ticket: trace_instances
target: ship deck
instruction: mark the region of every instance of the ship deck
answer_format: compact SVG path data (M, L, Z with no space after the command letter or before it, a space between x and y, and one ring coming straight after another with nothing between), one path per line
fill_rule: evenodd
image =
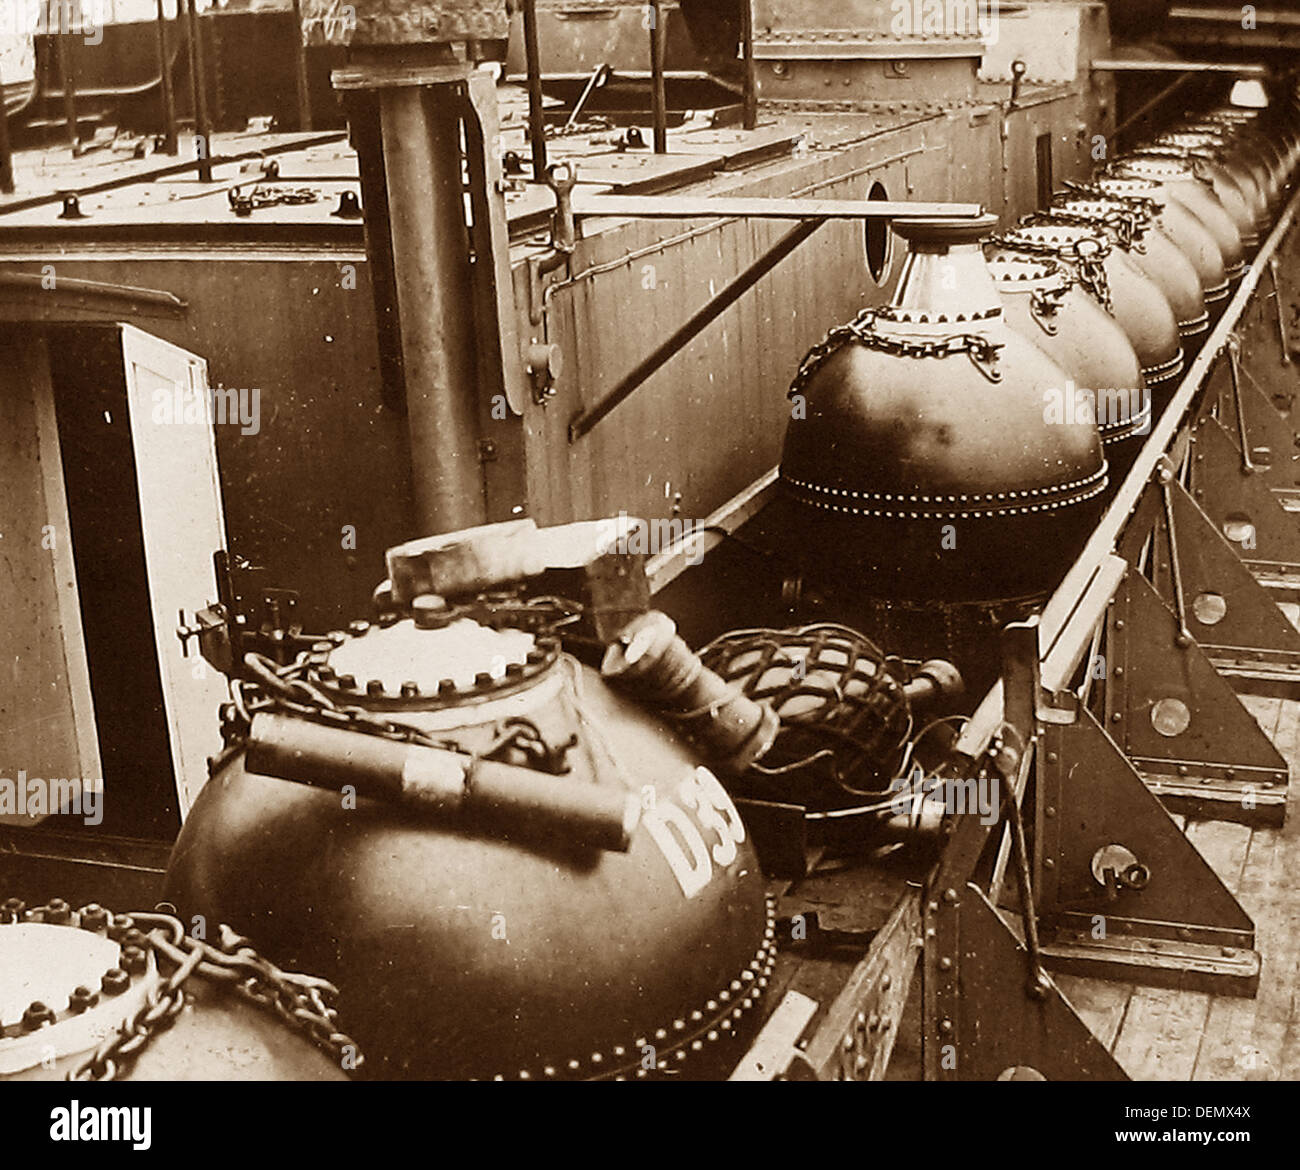
M1252 998L1062 974L1052 976L1074 1009L1132 1080L1260 1081L1300 1079L1300 865L1300 793L1291 785L1285 827L1269 828L1175 816L1174 820L1253 918L1262 966L1258 992ZM776 885L783 916L796 908L817 910L820 927L844 947L837 956L833 944L814 956L799 957L787 950L778 966L770 1008L792 987L813 997L838 993L845 983L848 942L856 932L886 931L900 909L915 901L907 872L876 862L847 869L815 869L804 881ZM890 1080L921 1080L921 976L916 970L896 1021L895 1039L883 1077ZM1288 762L1293 780L1300 772L1300 700L1244 695L1241 699Z
M244 243L290 241L347 247L361 245L361 219L337 217L341 195L359 191L359 160L346 131L283 132L251 124L245 130L216 132L211 136L212 180L204 183L195 171L195 140L190 130L181 132L176 156L156 152L148 138L106 129L74 156L65 144L17 149L14 153L15 193L0 195L0 218L10 250L54 242L64 254L113 240L143 244L162 240L210 247L226 236ZM549 163L574 165L580 195L657 195L689 189L696 194L718 195L747 189L764 166L787 166L804 158L831 158L858 144L961 116L970 120L969 128L986 128L1006 86L987 82L980 87L981 106L946 113L938 109L811 112L796 110L765 112L754 130L743 129L736 106L690 111L673 125L669 151L662 154L614 141L638 119L620 114L597 115L547 141ZM498 149L505 168L504 193L511 236L520 255L545 247L546 241L528 238L547 229L557 200L548 186L533 179L526 133L527 101L521 86L500 85ZM261 204L250 215L235 217L229 196L261 186L264 193L299 191L300 201ZM1048 107L1070 96L1068 85L1026 85L1020 108ZM81 218L61 218L62 194L79 191ZM588 220L587 236L622 218ZM909 142L900 160L922 153Z
M275 135L254 133L217 136L213 153L224 161L211 185L159 155L136 158L107 144L74 160L61 150L18 154L19 196L0 199L7 259L31 265L56 245L63 258L156 246L203 253L228 245L305 241L360 254L362 223L332 215L342 195L357 188L357 158L342 135ZM807 1034L802 1060L789 1065L790 1076L851 1066L855 1076L921 1079L921 891L933 860L887 846L864 860L814 856L807 877L771 883L782 931L806 924L809 936L782 947L762 1009L766 1026L737 1071L762 1079ZM1293 812L1283 829L1174 818L1254 919L1263 973L1254 999L1062 975L1055 982L1087 1025L1133 1079L1280 1079L1300 1076L1300 1048L1288 1043L1297 1029L1295 988L1300 960L1300 883L1288 861L1298 826ZM758 189L778 170L800 173L858 143L905 131L914 136L886 158L882 148L853 170L806 177L809 190L896 165L909 193L942 173L948 190L963 195L973 186L960 151L925 133L924 125L940 116L783 115L752 132L709 122L675 128L672 155L621 150L587 133L553 144L552 161L578 161L586 194L652 194L687 188L710 194ZM17 878L5 892L43 888L78 902L95 898L118 908L149 904L159 888L166 851L162 844L102 841L88 860L82 846L43 837L38 844L0 829L0 876ZM543 233L556 199L546 187L519 179L507 193L513 262L548 245ZM1294 771L1300 756L1300 699L1243 699ZM260 183L283 188L310 187L317 194L308 203L278 203L237 219L228 195ZM615 239L592 249L590 272L621 271L638 251ZM524 149L522 105L517 95L503 102L503 149ZM710 558L710 573L732 572L742 594L752 582L753 564L732 545L733 563L725 553ZM961 112L972 158L990 129L992 106ZM59 191L81 189L84 219L59 219ZM1068 90L1026 88L1021 112ZM999 184L988 205L1004 212L1011 202ZM270 177L262 166L278 153L281 171ZM575 329L584 320L581 301L571 311ZM583 349L589 369L599 365L596 350ZM782 1014L801 999L806 1016ZM664 244L646 227L645 248ZM693 432L717 442L706 426L692 425ZM698 606L694 622L709 624ZM589 232L608 230L612 217Z
M1251 999L1196 991L1147 987L1063 974L1056 981L1078 1013L1134 1080L1294 1080L1300 1077L1300 841L1300 798L1293 783L1289 791L1286 824L1281 828L1253 828L1240 824L1175 817L1187 836L1253 918L1262 965L1258 994ZM1245 695L1242 700L1288 763L1293 782L1300 773L1300 700Z

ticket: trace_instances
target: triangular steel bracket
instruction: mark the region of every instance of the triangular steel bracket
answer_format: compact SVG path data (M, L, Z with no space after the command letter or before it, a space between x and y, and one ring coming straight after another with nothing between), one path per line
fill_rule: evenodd
M923 1058L926 1080L995 1081L1000 1079L1127 1080L1125 1072L1085 1024L1050 978L1031 987L1015 973L1027 971L1029 959L1026 949L977 885L971 884L930 905L924 918L926 933Z
M1167 806L1214 819L1275 826L1284 821L1288 774L1287 764L1195 641L1189 637L1151 585L1131 568L1118 588L1107 617L1105 727L1151 789Z
M1277 401L1287 402L1295 390L1290 386L1290 396L1281 393L1289 385L1281 379L1282 368L1272 372L1268 361L1252 361L1248 366L1229 349L1216 365L1207 382L1202 404L1212 404L1213 412L1239 451L1244 450L1266 486L1275 492L1288 510L1300 509L1300 446L1291 415L1280 410Z
M1199 425L1191 437L1190 487L1193 498L1252 573L1276 600L1300 601L1300 528L1292 515L1288 514L1253 464L1244 457L1220 421L1208 418Z
M1300 634L1279 609L1275 599L1256 579L1221 532L1176 479L1169 478L1150 489L1161 493L1164 505L1157 515L1151 577L1160 595L1186 624L1186 628L1213 664L1239 690L1290 697L1300 691ZM1172 562L1176 551L1177 573Z
M1052 970L1154 985L1250 996L1257 991L1260 967L1253 922L1090 712L1073 702L1069 709L1044 711L1039 733L1035 887L1042 924L1044 961Z

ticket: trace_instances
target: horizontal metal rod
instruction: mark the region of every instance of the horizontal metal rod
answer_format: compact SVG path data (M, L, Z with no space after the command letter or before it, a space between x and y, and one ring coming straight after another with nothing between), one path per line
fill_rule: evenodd
M940 36L910 38L905 40L813 40L805 42L775 41L756 41L754 51L755 59L783 61L870 60L885 61L903 59L935 60L940 59L979 58L981 54L980 42L976 38L945 40Z
M84 298L91 298L158 307L179 315L187 310L187 302L168 291L85 279L60 276L53 286L54 293ZM11 289L23 292L44 292L49 288L46 277L38 273L14 272L0 272L0 291Z
M1268 71L1265 66L1258 64L1204 61L1152 61L1133 59L1095 59L1090 66L1094 72L1176 72L1199 73L1226 73L1246 77L1265 77Z
M594 195L575 192L573 198L573 213L577 218L616 217L651 219L686 219L710 216L787 219L850 219L883 218L891 219L942 218L972 219L984 214L981 204L931 202L675 195Z
M1100 523L1044 609L1040 627L1040 653L1050 650L1104 562L1109 558L1161 459L1177 438L1193 400L1222 353L1256 289L1264 268L1295 220L1300 203L1300 192L1296 193L1246 272L1232 299L1141 450ZM1002 683L994 684L962 731L954 749L973 759L983 755L1004 717L1004 699Z
M826 220L818 219L803 222L791 230L772 248L748 267L644 359L592 408L574 418L569 427L570 443L584 436L669 360L819 228Z
M665 70L664 76L668 80L678 81L713 82L720 88L738 92L741 86L719 79L706 70ZM590 71L548 71L543 72L542 79L548 82L586 82L590 77ZM645 81L651 79L651 72L647 70L619 68L610 70L609 83L617 81ZM526 73L507 73L502 76L502 82L520 84L526 79Z
M146 81L123 86L76 87L76 96L91 98L118 98L142 95L160 86L162 80L158 75ZM41 96L48 101L63 100L63 88L52 86L41 91Z
M1172 7L1167 15L1169 20L1194 20L1219 23L1228 23L1240 26L1242 18L1241 8L1204 8ZM1255 12L1254 19L1257 25L1267 25L1272 24L1293 26L1300 25L1300 13L1264 10Z

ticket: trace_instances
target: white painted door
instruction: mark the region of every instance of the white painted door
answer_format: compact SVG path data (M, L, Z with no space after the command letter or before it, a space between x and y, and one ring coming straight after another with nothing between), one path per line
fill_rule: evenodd
M184 818L206 779L206 759L221 749L217 708L229 695L225 677L202 660L193 644L188 659L176 634L179 610L193 611L218 597L211 557L226 541L212 422L187 421L169 406L179 400L208 399L207 367L204 359L129 325L122 325L121 332L151 608L181 814Z

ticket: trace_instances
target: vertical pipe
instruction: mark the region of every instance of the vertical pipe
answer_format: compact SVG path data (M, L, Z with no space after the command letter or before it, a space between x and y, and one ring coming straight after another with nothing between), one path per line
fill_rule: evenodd
M381 91L380 110L396 288L399 307L417 519L424 535L451 531L485 523L486 509L477 443L475 334L471 308L473 299L465 208L458 104L446 93L429 88L397 87Z
M298 116L298 129L302 131L312 130L312 115L306 46L303 35L303 26L301 0L293 0L292 6L295 19L295 80Z
M206 87L206 74L200 35L200 23L196 7L197 0L184 0L187 32L189 44L189 58L192 96L199 163L198 171L200 182L211 183L213 178L211 160L212 153L211 132Z
M405 415L406 405L400 322L388 202L387 183L381 134L378 95L372 91L348 91L345 96L351 141L357 153L364 212L364 235L379 342L379 362L382 400L388 408Z
M171 68L164 0L156 0L157 19L156 23L162 104L163 108L163 153L174 156L178 154L178 143L175 98Z
M741 45L743 66L743 127L747 130L756 129L758 118L757 81L754 54L753 0L742 0L742 41Z
M663 14L660 0L650 0L650 46L652 89L653 151L659 154L667 153L667 143L666 100L664 74L664 53Z
M11 194L15 191L11 144L9 134L7 106L4 101L2 92L0 92L0 193Z
M74 157L80 153L80 143L77 118L75 72L72 61L71 0L54 0L58 14L56 37L57 55L62 85L64 115L69 143Z
M536 9L536 0L523 0L523 16L529 107L530 139L534 179L538 182L546 182L547 156L542 85L542 75L538 37Z

